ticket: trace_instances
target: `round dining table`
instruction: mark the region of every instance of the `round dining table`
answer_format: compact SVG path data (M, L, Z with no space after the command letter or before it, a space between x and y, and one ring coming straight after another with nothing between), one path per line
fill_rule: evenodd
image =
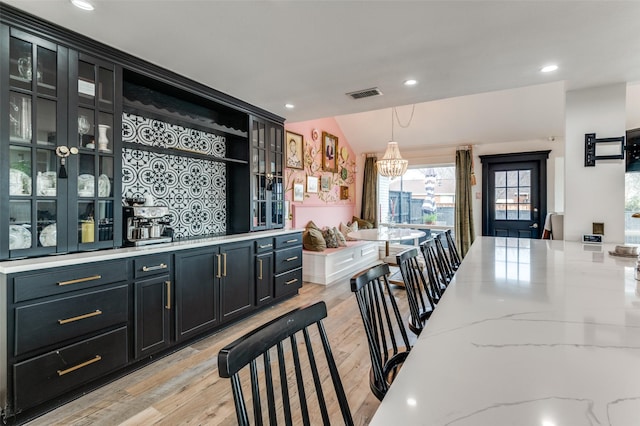
M380 227L381 228L363 229L348 233L348 237L359 240L374 241L385 241L385 257L389 257L389 246L391 241L417 240L427 234L423 231L414 229L404 228Z

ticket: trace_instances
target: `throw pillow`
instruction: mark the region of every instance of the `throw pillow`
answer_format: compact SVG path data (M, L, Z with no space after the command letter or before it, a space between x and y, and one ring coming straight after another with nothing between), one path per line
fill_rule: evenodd
M321 229L312 221L309 221L307 225L306 226L307 229L311 228L319 230Z
M312 228L310 228L303 232L303 245L304 249L312 251L324 251L326 248L326 243L324 239L320 230Z
M345 236L347 241L353 241L358 240L347 235L351 232L359 231L358 230L358 223L356 222L350 225L345 225L341 222L339 226L340 232Z
M337 238L338 244L338 246L343 247L347 246L346 239L346 238L342 232L335 227L332 228Z
M328 228L323 229L322 234L323 237L326 243L326 247L329 248L338 248L339 246L337 237L334 232L332 228Z
M352 221L352 223L358 223L358 229L373 229L373 223L370 222L360 218L353 216Z

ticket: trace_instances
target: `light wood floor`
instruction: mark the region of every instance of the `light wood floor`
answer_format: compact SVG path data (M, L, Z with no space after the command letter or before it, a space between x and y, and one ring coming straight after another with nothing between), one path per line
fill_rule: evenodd
M259 325L294 308L322 300L326 302L328 309L328 317L324 322L348 398L355 423L359 425L368 424L379 403L370 391L368 380L370 361L366 339L355 298L346 280L328 287L314 284L305 283L298 296L278 304L162 359L63 406L27 424L30 425L183 425L236 425L235 413L229 380L219 378L217 368L217 354L222 347ZM401 311L407 311L406 297L399 297Z

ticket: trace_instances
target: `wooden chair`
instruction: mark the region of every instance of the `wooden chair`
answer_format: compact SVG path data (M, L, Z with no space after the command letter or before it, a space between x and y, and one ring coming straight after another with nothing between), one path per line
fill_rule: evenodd
M442 275L439 268L434 239L430 238L420 244L420 250L423 256L426 265L425 270L426 270L430 293L435 304L437 304L441 298L448 284L447 280Z
M405 284L410 313L410 319L408 323L410 330L418 336L435 309L435 303L431 295L431 291L427 282L424 277L423 268L419 261L420 260L417 248L411 248L397 254L396 258Z
M460 265L462 260L456 245L454 238L453 238L451 229L447 229L444 233L447 242L449 254L450 259L453 266L454 270L458 269Z
M373 393L379 400L383 399L393 380L399 371L411 348L407 332L399 311L396 300L392 294L387 276L389 272L389 266L385 263L381 263L366 270L351 278L351 289L355 294L360 311L367 337L371 359L370 382L370 387Z
M445 279L448 285L452 278L455 272L452 267L450 260L446 252L442 243L442 234L438 234L434 237L434 241L437 257L438 264L441 273Z
M327 315L325 302L319 302L310 306L294 310L263 325L223 348L218 355L219 377L230 378L238 425L249 425L251 416L255 425L262 425L265 420L273 426L283 417L283 424L318 424L321 418L324 425L330 424L330 413L337 413L338 409L327 405L330 395L325 396L324 388L331 387L320 376L320 371L328 369L341 415L340 421L334 418L334 422L354 425L343 387L322 321ZM251 401L246 401L243 390L243 381L245 388L251 387ZM324 358L314 352L313 343L323 348ZM260 380L259 367L263 369L264 380ZM317 325L317 333L313 333L313 325ZM252 406L252 417L249 412L248 404Z

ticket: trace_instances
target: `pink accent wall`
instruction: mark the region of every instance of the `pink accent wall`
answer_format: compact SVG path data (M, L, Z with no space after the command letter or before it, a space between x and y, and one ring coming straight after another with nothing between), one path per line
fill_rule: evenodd
M304 227L309 220L313 220L318 226L338 226L341 221L345 223L349 222L354 215L356 194L355 154L334 118L326 118L315 120L286 124L284 130L302 135L304 164L303 169L285 168L285 199L290 202L290 220L286 224L295 228ZM338 172L324 171L322 167L323 148L322 143L322 131L339 138L335 155ZM304 185L304 200L293 202L293 188L295 183ZM318 193L309 193L307 190L307 176L318 177ZM342 187L348 188L348 199L341 199ZM328 190L322 190L322 177L329 182ZM313 130L317 130L318 137L315 141L312 136ZM288 148L288 140L285 134L285 151ZM287 156L285 152L285 164Z

